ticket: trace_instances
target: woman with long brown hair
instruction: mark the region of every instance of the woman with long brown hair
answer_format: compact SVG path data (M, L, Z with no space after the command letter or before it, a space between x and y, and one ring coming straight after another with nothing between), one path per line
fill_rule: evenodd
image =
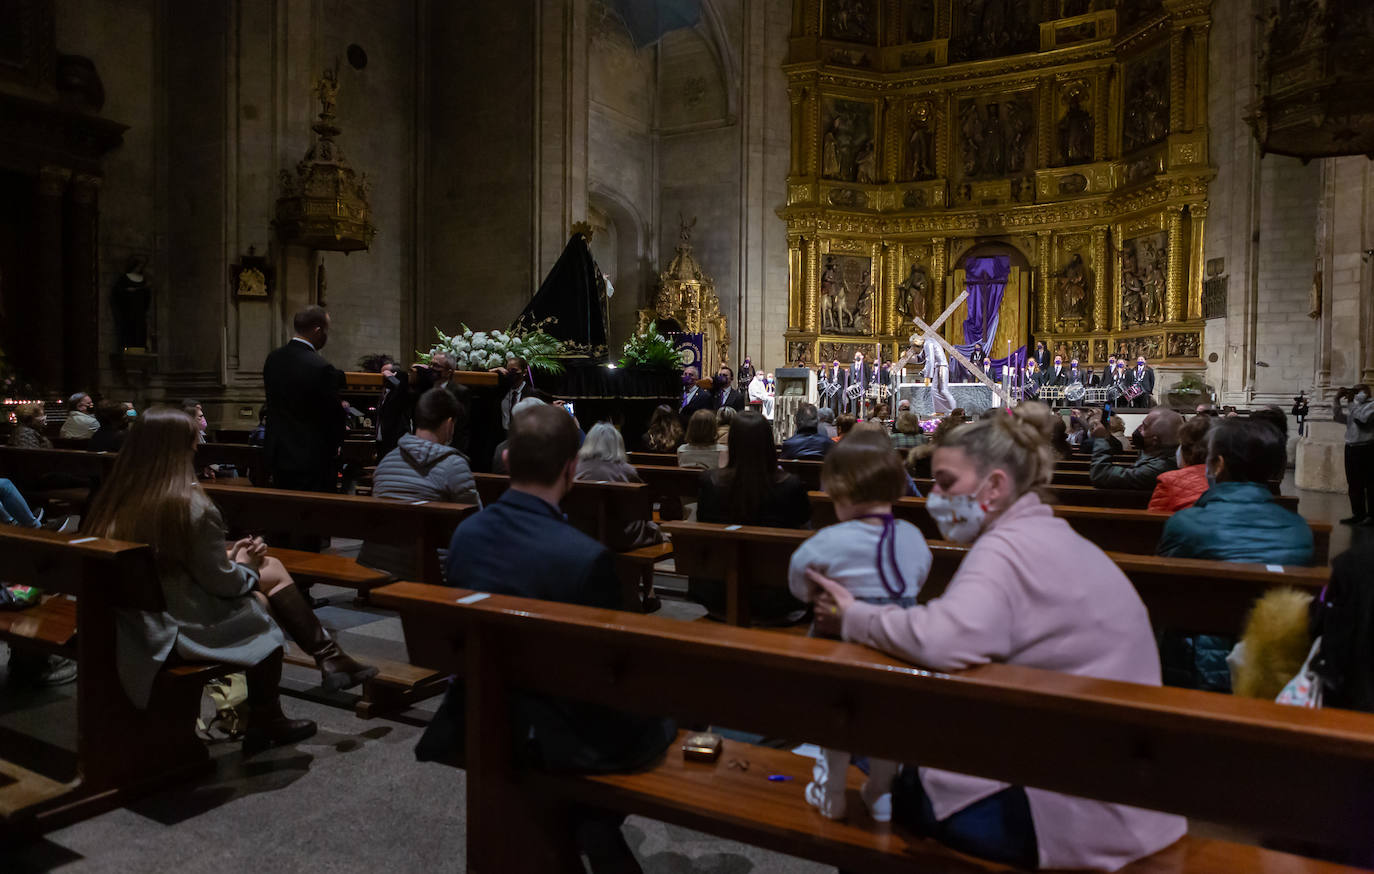
M647 431L641 441L644 450L651 452L675 452L683 437L683 427L676 413L665 403L654 408Z
M146 706L157 673L169 657L223 662L246 667L250 716L243 749L251 753L270 746L302 740L316 732L314 722L288 719L281 711L278 692L285 638L268 610L319 663L325 688L335 690L355 685L377 673L348 657L328 635L279 561L266 555L266 544L259 538L243 538L226 547L226 527L218 510L197 485L193 462L198 431L195 421L177 408L154 408L133 423L109 479L103 485L81 529L87 534L152 545L166 605L163 614L130 611L121 617L117 642L118 671L127 693L137 706Z

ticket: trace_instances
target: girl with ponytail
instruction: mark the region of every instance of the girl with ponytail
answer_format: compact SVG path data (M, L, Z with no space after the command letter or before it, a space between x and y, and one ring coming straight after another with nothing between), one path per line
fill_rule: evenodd
M1009 415L998 415L963 426L944 437L931 458L934 487L926 506L946 539L972 544L942 596L915 606L869 604L856 599L844 586L812 569L806 578L820 590L815 600L816 629L876 648L929 669L948 671L997 662L1154 686L1160 685L1160 664L1147 612L1128 579L1100 548L1075 533L1040 497L1053 475L1054 459L1049 443L1054 418L1044 405L1026 402ZM961 851L1001 863L1032 868L1083 868L1114 870L1172 844L1187 831L1182 817L906 764L893 789L893 819Z

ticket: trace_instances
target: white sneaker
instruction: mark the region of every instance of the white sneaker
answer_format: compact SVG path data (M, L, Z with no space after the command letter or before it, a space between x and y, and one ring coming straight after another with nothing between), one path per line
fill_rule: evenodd
M846 802L842 782L840 792L825 792L816 782L810 782L806 787L804 795L807 802L818 809L819 813L829 819L836 820L844 819L846 812Z
M861 795L869 811L870 815L875 822L882 823L890 822L892 817L892 795L890 789L890 780L887 791L878 792L881 787L876 787L871 779L865 783L861 790Z

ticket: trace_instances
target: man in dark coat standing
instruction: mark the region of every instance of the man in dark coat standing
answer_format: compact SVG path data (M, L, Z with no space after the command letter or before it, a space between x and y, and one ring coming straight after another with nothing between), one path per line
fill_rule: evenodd
M684 395L679 415L684 431L694 412L704 409L714 412L717 408L715 396L712 391L713 383L710 378L704 377L693 382Z
M338 394L345 381L344 373L333 366L318 353L327 343L331 319L322 307L311 306L297 313L293 319L294 337L283 346L269 354L262 368L268 411L265 440L264 460L276 488L321 492L335 492L336 461L345 433L345 418Z
M714 388L716 396L716 409L730 407L741 413L746 408L746 398L744 392L735 387L733 373L727 365L722 364L714 381Z
M1155 385L1155 374L1152 368L1147 365L1146 360L1143 355L1137 358L1136 367L1131 375L1132 383L1141 387L1142 391L1133 401L1132 406L1143 408L1154 406L1153 392Z

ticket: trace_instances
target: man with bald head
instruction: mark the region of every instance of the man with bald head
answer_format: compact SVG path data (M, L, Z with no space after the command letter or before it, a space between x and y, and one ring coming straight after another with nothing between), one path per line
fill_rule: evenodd
M1114 488L1152 491L1160 474L1177 469L1176 453L1179 443L1179 432L1183 423L1182 416L1172 409L1160 407L1151 410L1131 438L1132 444L1141 454L1132 466L1118 465L1112 461L1113 449L1106 424L1095 413L1090 419L1090 433L1093 439L1093 457L1090 468L1090 480L1096 488Z

